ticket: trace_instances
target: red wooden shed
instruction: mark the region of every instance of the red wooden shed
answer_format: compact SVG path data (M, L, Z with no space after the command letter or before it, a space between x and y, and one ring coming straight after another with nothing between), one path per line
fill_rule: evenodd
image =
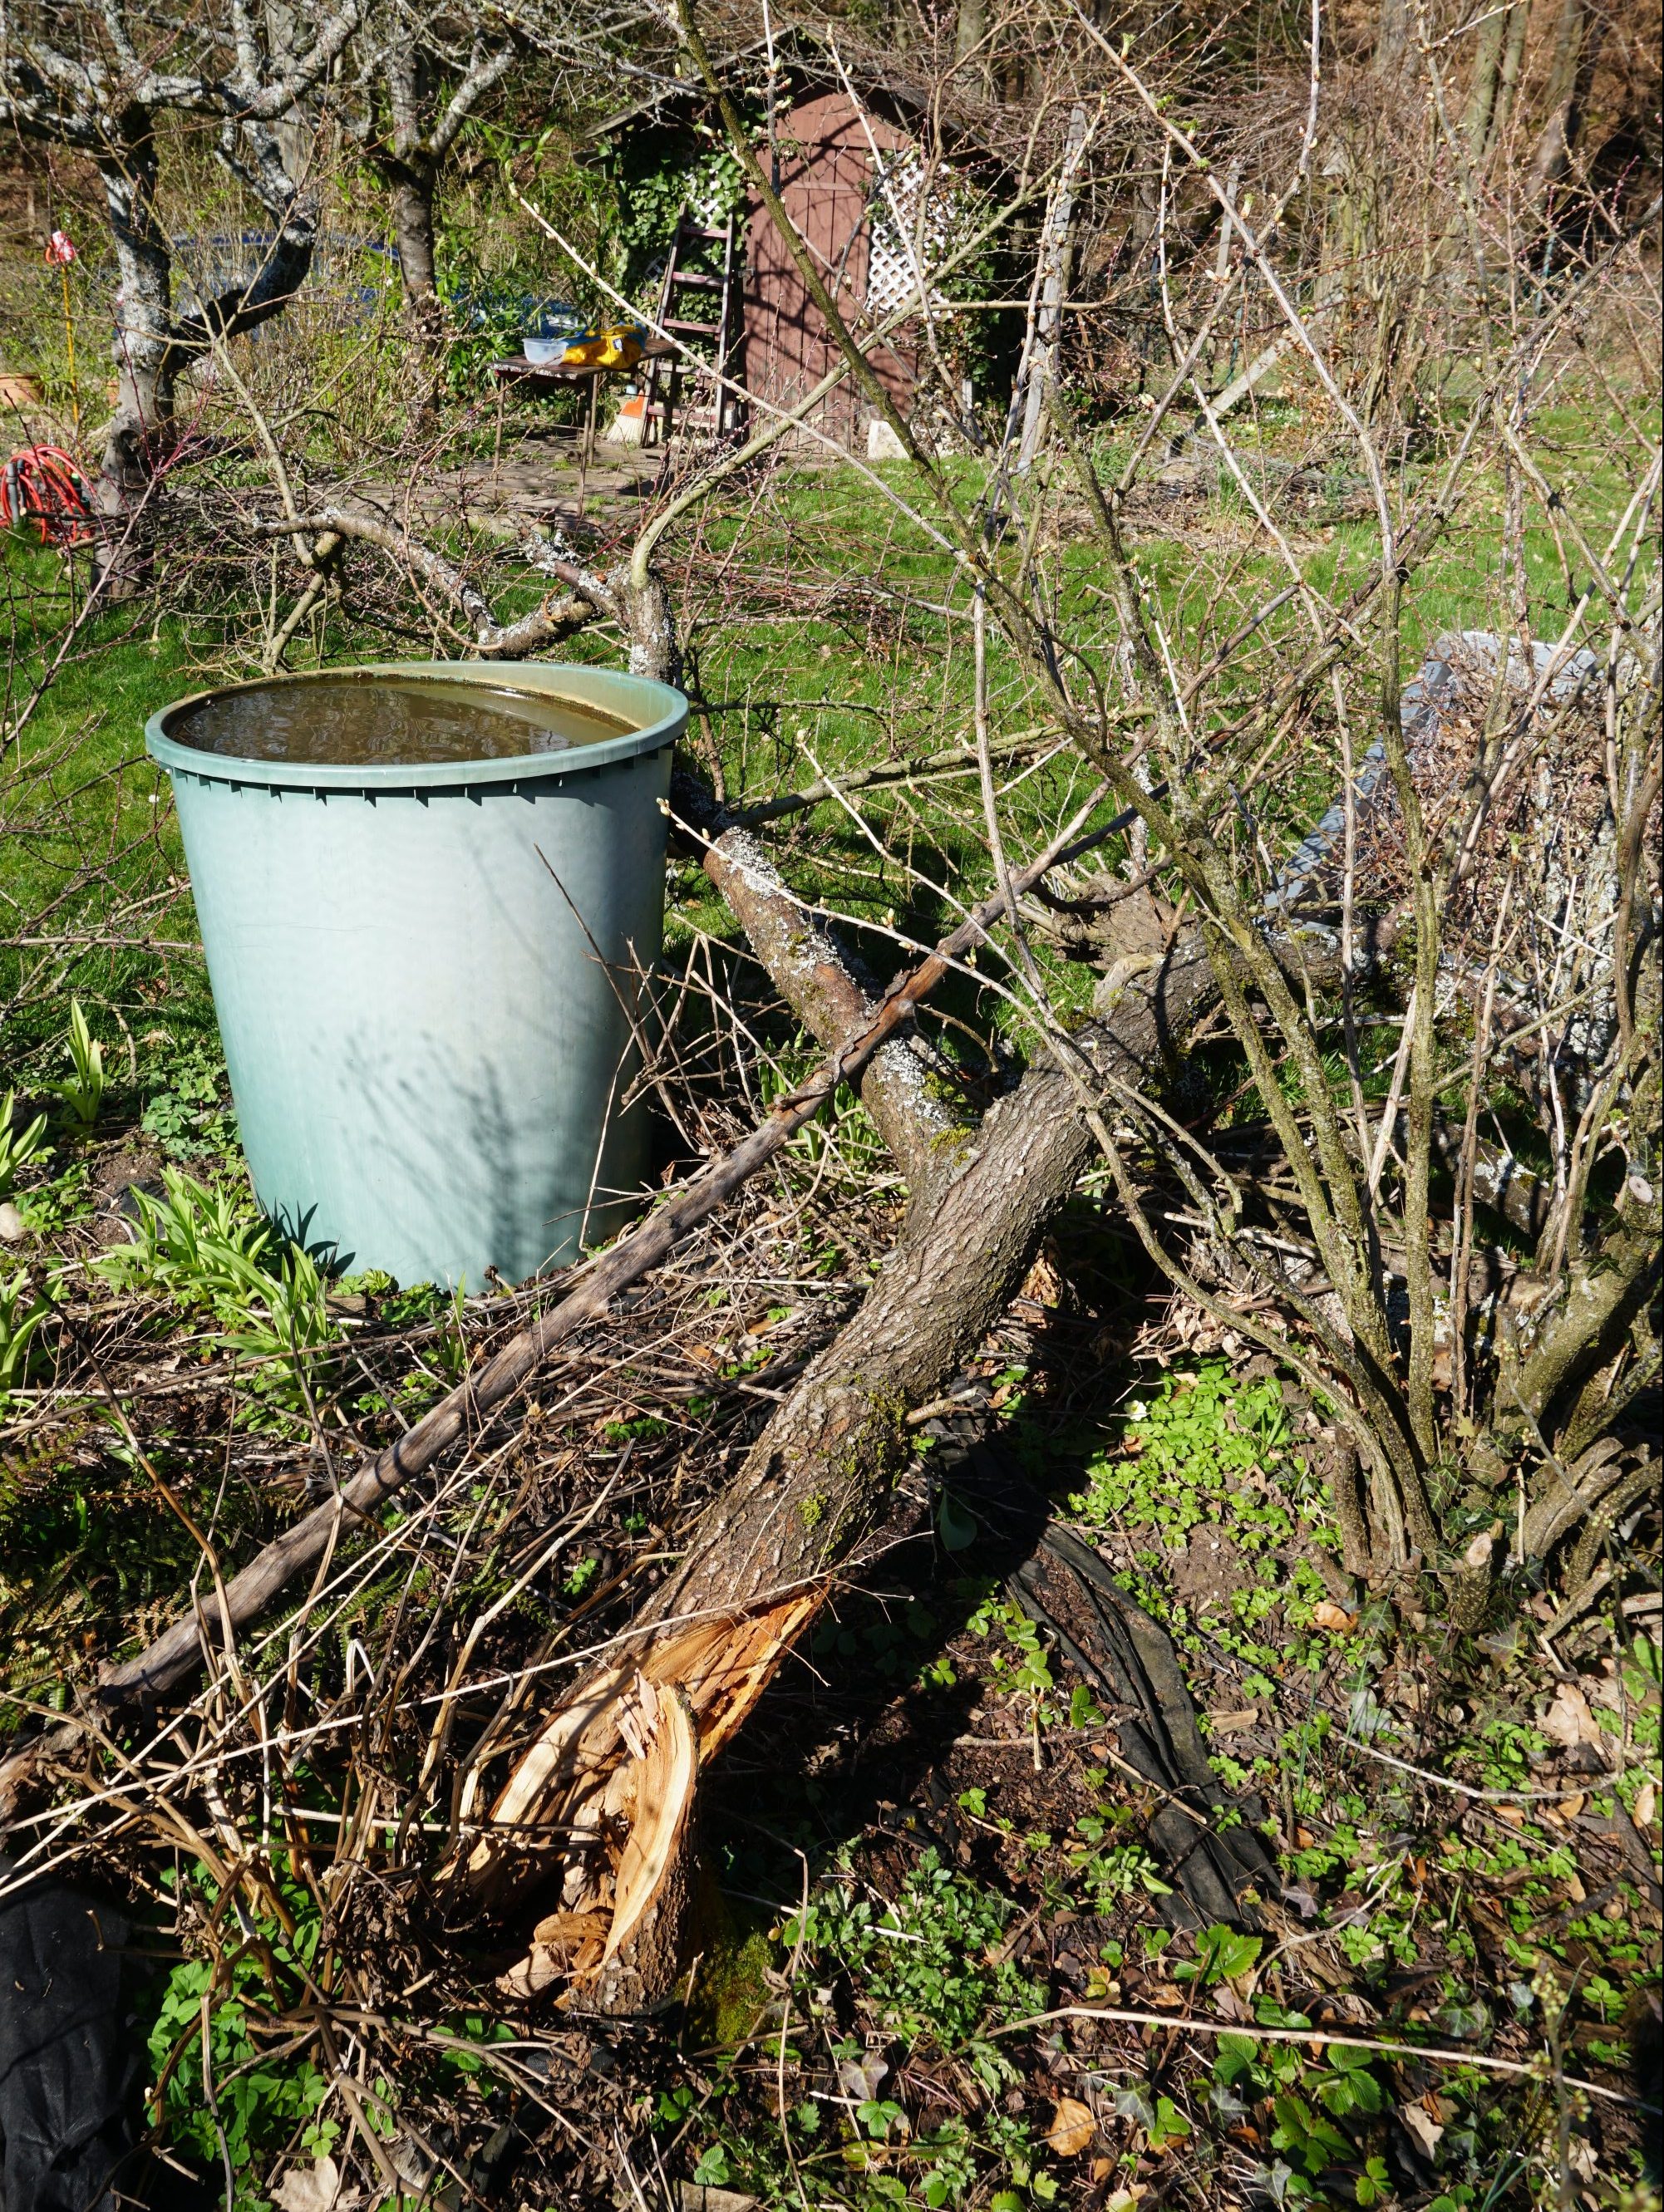
M839 90L802 100L776 127L780 193L788 216L802 235L837 307L853 328L882 318L910 289L911 250L894 218L898 209L906 212L923 173L914 141L872 110L859 111L847 94ZM744 380L762 416L768 408L793 408L841 359L774 222L755 198L747 210L744 303ZM807 419L812 430L848 449L864 451L874 409L846 377ZM905 412L911 404L916 356L905 330L896 347L881 349L872 358L887 387Z

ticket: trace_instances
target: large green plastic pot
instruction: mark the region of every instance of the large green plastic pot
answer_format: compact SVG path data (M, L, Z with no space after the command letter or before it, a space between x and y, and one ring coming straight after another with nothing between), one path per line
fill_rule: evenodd
M566 750L459 764L326 766L229 757L176 742L168 728L208 694L165 708L146 727L148 750L169 772L243 1143L259 1204L309 1247L331 1247L340 1267L481 1288L489 1268L515 1283L609 1234L641 1188L649 1132L643 1109L619 1110L634 1072L637 978L661 952L667 798L673 744L686 722L686 701L667 686L600 670L549 665L403 663L352 673L522 689L594 706L631 726L626 732Z

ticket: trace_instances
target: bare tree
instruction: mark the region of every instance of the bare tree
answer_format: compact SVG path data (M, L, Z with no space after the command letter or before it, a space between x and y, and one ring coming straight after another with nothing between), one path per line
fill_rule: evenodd
M393 229L413 337L428 348L436 343L442 328L436 269L436 196L441 172L463 128L526 52L517 21L493 7L440 15L408 0L392 0L370 20L364 108L349 126L388 190Z
M136 520L171 447L180 374L217 341L251 329L283 311L307 277L316 240L319 204L315 191L286 167L279 129L301 105L317 95L359 23L359 0L350 0L311 23L296 43L273 33L241 0L205 11L136 10L116 0L99 7L31 5L8 0L0 13L0 117L23 133L84 157L95 167L104 194L119 281L112 303L117 400L104 433L97 498L104 523L103 582L113 592L132 580L137 562ZM166 121L186 118L215 125L215 157L272 218L276 234L253 270L182 315L174 305L174 250L160 210Z

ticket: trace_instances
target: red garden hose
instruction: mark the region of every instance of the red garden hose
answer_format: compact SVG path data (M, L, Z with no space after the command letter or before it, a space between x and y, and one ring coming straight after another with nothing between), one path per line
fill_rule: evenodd
M0 521L10 526L27 517L34 521L42 544L68 549L88 544L94 536L89 486L71 456L60 448L48 444L21 447L13 453L0 472Z

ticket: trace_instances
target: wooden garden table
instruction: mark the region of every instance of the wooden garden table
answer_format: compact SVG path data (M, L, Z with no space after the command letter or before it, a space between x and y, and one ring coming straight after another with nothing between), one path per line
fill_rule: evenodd
M586 471L593 462L599 384L604 377L628 373L624 364L591 364L533 363L522 353L491 363L491 373L500 391L510 386L524 386L552 391L564 386L588 387L584 425L578 434L582 441L582 465ZM649 341L639 358L643 360L666 356L674 349L666 340Z

